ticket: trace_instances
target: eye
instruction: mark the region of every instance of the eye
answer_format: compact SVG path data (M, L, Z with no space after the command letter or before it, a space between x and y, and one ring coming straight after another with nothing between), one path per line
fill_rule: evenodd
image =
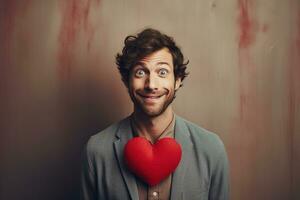
M168 75L169 71L166 69L160 69L158 73L160 77L166 77Z
M141 69L138 69L137 71L136 69L135 76L140 78L144 76L145 75L145 71Z

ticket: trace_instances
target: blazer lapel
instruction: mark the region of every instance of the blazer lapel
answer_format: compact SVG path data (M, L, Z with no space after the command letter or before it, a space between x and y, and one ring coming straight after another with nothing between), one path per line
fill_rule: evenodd
M115 153L124 181L129 192L130 197L132 200L139 199L138 194L137 185L135 179L135 178L127 168L125 165L124 161L123 150L128 140L130 140L133 136L131 127L130 122L130 118L128 117L122 121L119 128L116 133L117 140L114 143L114 147Z
M180 162L177 168L173 174L172 180L171 191L171 200L173 200L182 199L183 195L184 176L185 174L188 163L190 163L189 160L193 157L189 154L191 154L191 150L192 144L190 141L190 136L189 131L187 127L182 119L176 115L175 128L175 138L177 142L181 145L182 151L182 157Z

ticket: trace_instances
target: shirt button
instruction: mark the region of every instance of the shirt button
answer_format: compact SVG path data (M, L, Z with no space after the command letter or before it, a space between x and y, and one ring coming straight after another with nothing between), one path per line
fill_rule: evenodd
M158 194L158 192L153 192L153 196L155 196L155 198Z

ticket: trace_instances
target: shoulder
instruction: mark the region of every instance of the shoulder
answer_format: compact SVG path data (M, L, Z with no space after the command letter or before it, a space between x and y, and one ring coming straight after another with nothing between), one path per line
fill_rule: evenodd
M127 118L126 118L112 124L96 134L91 136L88 141L86 145L86 149L88 154L100 152L107 152L113 146L113 142L114 142L116 138L116 134L120 126L123 122L127 120Z

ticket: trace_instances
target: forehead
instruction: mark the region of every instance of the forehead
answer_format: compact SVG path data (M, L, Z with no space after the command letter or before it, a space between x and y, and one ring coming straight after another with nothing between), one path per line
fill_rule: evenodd
M157 51L145 57L138 62L147 65L153 65L166 64L170 66L171 67L173 67L173 59L171 54L167 48L163 48L163 49Z

